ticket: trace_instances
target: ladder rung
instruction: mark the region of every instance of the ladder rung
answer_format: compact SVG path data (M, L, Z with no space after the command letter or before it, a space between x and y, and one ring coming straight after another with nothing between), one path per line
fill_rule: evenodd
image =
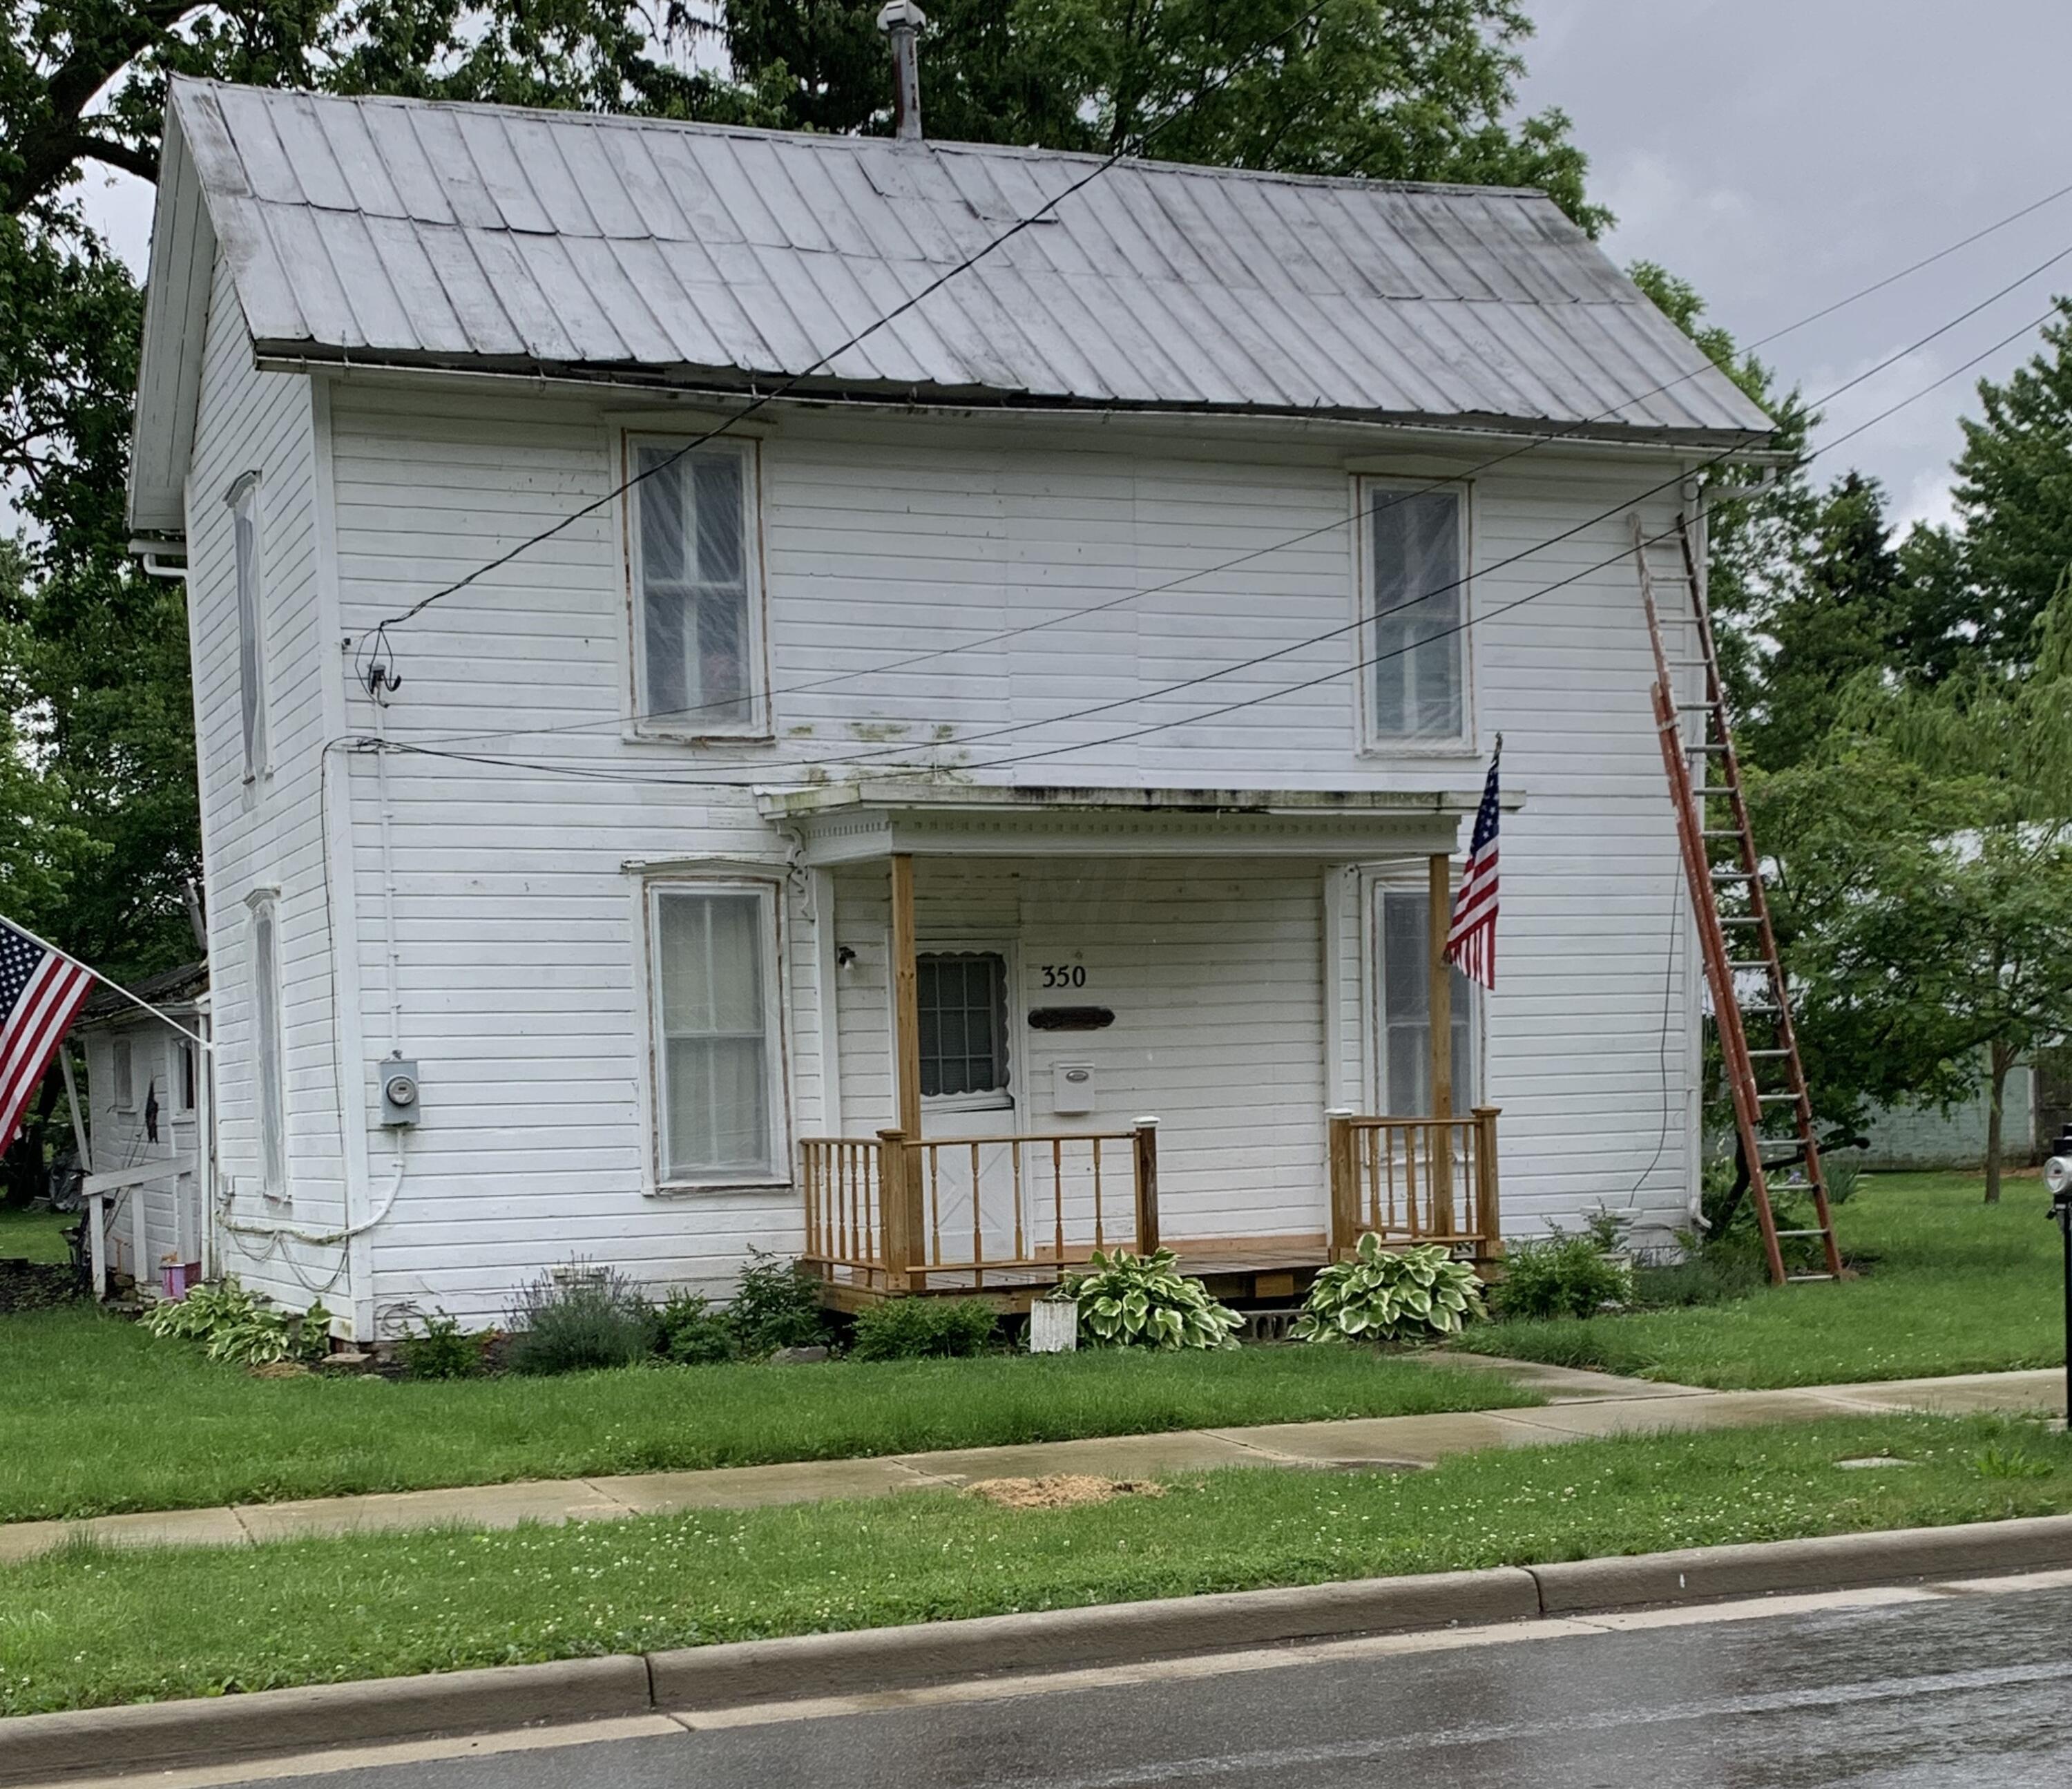
M1700 786L1694 792L1701 799L1735 796L1739 792L1733 786Z
M1791 1053L1789 1050L1779 1048L1751 1050L1746 1053L1753 1059L1782 1059L1789 1056Z
M1767 959L1756 960L1729 960L1729 968L1736 971L1758 969L1769 970L1771 965ZM1754 1010L1744 1003L1741 1009L1745 1011Z
M1758 1092L1756 1096L1758 1103L1778 1103L1785 1101L1798 1102L1804 1096L1801 1093L1795 1092Z
M1815 1228L1802 1229L1778 1231L1774 1233L1780 1240L1792 1239L1826 1236L1824 1229Z
M1712 753L1725 753L1729 748L1724 742L1713 742L1688 745L1686 749L1694 752Z
M1761 922L1758 915L1721 915L1719 922L1723 927L1744 927L1760 925Z
M1706 838L1731 838L1738 840L1744 836L1739 828L1710 829L1704 829L1701 836Z
M1754 873L1743 870L1732 870L1711 866L1711 874L1716 881L1736 881L1745 882L1753 882L1755 878Z
M1835 1275L1825 1272L1790 1275L1786 1275L1786 1284L1791 1284L1831 1281L1836 1278Z

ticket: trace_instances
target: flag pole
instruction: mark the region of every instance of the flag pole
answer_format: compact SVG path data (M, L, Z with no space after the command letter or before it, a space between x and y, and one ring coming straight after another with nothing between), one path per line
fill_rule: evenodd
M77 958L10 918L0 921L28 940L83 971L92 979L125 1001L149 1014L212 1055L213 1043L180 1024L163 1010L138 997Z

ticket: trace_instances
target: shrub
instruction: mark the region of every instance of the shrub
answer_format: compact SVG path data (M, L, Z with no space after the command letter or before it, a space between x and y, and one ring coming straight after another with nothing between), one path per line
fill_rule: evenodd
M582 1268L561 1276L545 1273L522 1289L511 1311L512 1338L506 1363L514 1373L541 1375L630 1365L651 1355L656 1338L656 1313L629 1279L614 1269Z
M327 1350L331 1314L318 1299L301 1314L290 1312L245 1289L233 1276L197 1287L180 1302L154 1304L142 1319L145 1327L155 1336L193 1341L204 1346L209 1358L226 1363L252 1367L320 1358Z
M975 1355L981 1351L992 1336L996 1322L994 1312L982 1300L900 1297L863 1308L855 1317L851 1357L863 1361Z
M461 1379L476 1376L483 1372L488 1334L463 1332L456 1320L442 1314L426 1318L421 1335L405 1337L398 1344L398 1355L408 1378L425 1380Z
M705 1296L688 1290L674 1293L660 1308L657 1316L658 1351L669 1360L684 1364L713 1364L734 1359L738 1346L736 1333L726 1312L714 1307Z
M1493 1301L1501 1316L1540 1320L1563 1316L1589 1317L1606 1304L1630 1304L1635 1291L1632 1265L1609 1258L1588 1235L1559 1235L1509 1246L1503 1277L1494 1289Z
M1081 1331L1098 1343L1166 1348L1223 1348L1237 1347L1234 1332L1242 1323L1241 1317L1211 1297L1201 1281L1178 1273L1174 1252L1161 1248L1146 1256L1118 1249L1112 1256L1093 1251L1088 1271L1067 1280L1071 1294L1078 1299Z
M820 1281L797 1264L753 1249L751 1265L741 1273L727 1315L742 1354L758 1358L783 1348L815 1345L825 1340L827 1320L820 1303Z
M1331 1264L1319 1273L1292 1334L1308 1342L1399 1342L1423 1340L1458 1332L1466 1322L1485 1314L1479 1284L1471 1265L1453 1259L1444 1248L1433 1244L1398 1252L1387 1249L1375 1233L1362 1235L1353 1260Z

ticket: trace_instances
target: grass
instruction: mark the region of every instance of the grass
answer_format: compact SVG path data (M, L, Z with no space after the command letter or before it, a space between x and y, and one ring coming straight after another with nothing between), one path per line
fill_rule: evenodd
M1905 1417L1692 1436L1631 1438L1466 1456L1404 1475L1241 1470L1174 1481L1167 1496L1041 1513L1012 1512L950 1494L541 1528L294 1541L237 1550L105 1551L81 1544L0 1572L0 1713L42 1710L1278 1585L2062 1511L2072 1508L2072 1443L2031 1425ZM1839 1470L1838 1460L1885 1454L1911 1462L1877 1470Z
M839 1458L1271 1421L1330 1419L1489 1408L1538 1402L1500 1376L1448 1371L1350 1350L1283 1347L1172 1355L1105 1352L903 1363L635 1368L549 1378L397 1384L374 1378L257 1380L115 1318L77 1308L0 1318L0 1405L9 1445L0 1451L0 1520L58 1517L549 1478Z
M1477 1351L1715 1388L1769 1388L2008 1370L2062 1364L2064 1359L2061 1239L2044 1214L2047 1199L2033 1178L2010 1180L2000 1207L1984 1207L1979 1177L1955 1174L1864 1174L1853 1197L1836 1211L1843 1252L1862 1263L1861 1277L1844 1282L1768 1288L1729 1302L1585 1320L1504 1323L1477 1331L1463 1344Z
M62 1264L69 1260L69 1251L62 1235L63 1229L78 1221L77 1215L47 1211L0 1208L0 1259L26 1259L34 1263Z

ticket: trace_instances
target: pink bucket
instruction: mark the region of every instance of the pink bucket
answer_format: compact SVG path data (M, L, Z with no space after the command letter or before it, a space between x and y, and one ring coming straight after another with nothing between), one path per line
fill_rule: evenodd
M162 1262L161 1282L162 1296L168 1302L181 1302L199 1281L199 1264L182 1262L169 1258Z

